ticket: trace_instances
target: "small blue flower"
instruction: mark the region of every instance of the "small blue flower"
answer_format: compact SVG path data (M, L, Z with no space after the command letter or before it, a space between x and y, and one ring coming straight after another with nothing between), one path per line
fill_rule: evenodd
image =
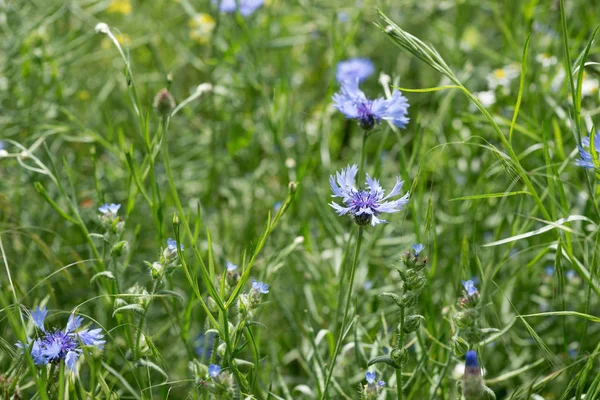
M470 367L479 367L477 356L476 352L473 350L468 350L466 354L466 362L465 364L467 368Z
M544 269L546 275L549 276L553 276L554 272L554 268L553 266L549 266Z
M221 12L231 13L235 12L238 7L239 2L239 10L241 15L246 16L250 15L256 10L264 4L264 0L212 0L212 4L219 4L219 8Z
M407 116L409 104L406 98L399 91L394 90L390 99L380 98L373 100L368 99L358 86L358 79L352 81L343 81L341 90L332 97L335 107L348 118L357 120L363 129L368 130L373 128L384 120L389 121L400 128L404 128L409 121Z
M218 365L214 364L210 364L208 368L208 373L210 377L215 378L219 375L221 371L221 367Z
M567 271L566 276L568 280L571 280L576 277L576 275L575 271L571 269Z
M373 281L369 280L366 280L363 285L364 290L368 291L369 290L373 288Z
M462 283L467 294L470 297L478 293L477 288L476 288L474 283L473 280L470 280L466 281L462 281Z
M268 294L269 292L269 285L265 283L254 280L252 282L252 290L254 290L261 294Z
M339 11L337 14L337 20L340 22L345 23L349 21L350 19L350 17L348 13L344 11Z
M381 380L379 381L378 382L378 386L382 387L386 385L386 382L382 380Z
M358 190L355 186L355 180L358 169L356 164L343 169L341 172L336 172L336 176L330 176L330 183L333 194L332 197L339 197L343 199L344 207L334 202L329 204L340 216L350 214L354 219L357 224L362 226L370 224L374 226L380 223L387 222L378 218L381 213L394 213L402 210L402 207L408 203L409 197L409 192L398 200L385 201L399 194L404 182L397 178L396 183L391 192L386 196L384 196L385 192L376 179L372 179L367 173L366 183L369 190Z
M100 207L97 209L102 213L106 215L107 214L116 214L122 205L118 204L110 203L112 204L104 204Z
M47 311L46 306L41 309L37 305L36 308L32 313L31 311L31 318L35 325L37 327L41 330L45 332L44 323L46 317L48 312Z
M424 249L424 246L421 244L416 244L412 245L412 247L413 251L414 249L415 256L419 256L420 252Z
M367 383L372 384L374 384L376 379L376 373L374 372L366 372L366 375L365 373Z
M226 263L226 268L228 272L231 272L237 269L238 267L238 266L228 261Z
M216 335L210 332L205 334L200 334L197 338L195 342L196 346L195 351L198 356L203 358L207 358L211 356L212 352L212 347L213 347Z
M177 249L177 242L171 238L168 238L167 244L167 248L172 252L175 252ZM184 249L184 245L182 244L180 244L180 248L182 252Z
M578 166L588 169L594 169L595 167L593 158L591 153L590 144L590 138L585 136L582 140L581 145L578 146L579 150L580 158L574 162ZM594 137L594 146L597 153L600 153L600 133L596 133Z
M361 82L374 73L375 68L372 62L366 58L353 58L348 60L339 62L336 68L336 78L339 83L347 81L351 82L356 81Z
M281 201L277 201L274 205L274 211L277 212L279 211L282 205L282 202Z

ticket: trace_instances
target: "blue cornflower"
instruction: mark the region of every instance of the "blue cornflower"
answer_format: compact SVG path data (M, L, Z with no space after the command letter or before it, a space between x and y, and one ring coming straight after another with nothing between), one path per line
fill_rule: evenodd
M356 79L353 81L343 81L341 90L332 97L335 107L348 118L357 120L363 129L368 130L373 128L383 120L389 121L398 127L404 128L409 121L407 116L409 104L406 98L399 91L394 90L390 99L380 98L373 100L368 99L358 86L359 81Z
M420 252L424 249L424 245L420 244L416 244L412 245L412 247L413 251L414 249L415 256L419 256Z
M237 269L238 267L238 266L228 261L226 261L226 268L228 272L231 272Z
M219 375L221 371L221 367L218 365L214 364L210 364L208 368L208 373L210 377L215 378Z
M582 140L581 145L578 146L579 149L580 159L576 160L575 165L588 169L594 169L595 167L593 158L591 153L590 144L590 138L585 136ZM596 152L600 153L600 133L596 133L594 137L594 145Z
M38 327L40 330L45 332L44 323L44 321L48 313L46 307L43 307L41 310L38 305L36 308L32 313L31 311L31 318L36 327Z
M342 83L346 81L356 81L361 82L370 76L376 70L373 64L368 58L352 58L345 61L342 61L337 64L336 71L336 78L339 83Z
M264 0L212 0L212 4L219 4L219 9L223 12L230 13L235 12L238 8L239 3L239 10L241 15L248 16L264 4Z
M409 197L409 192L398 200L385 201L399 194L404 182L397 178L396 183L390 193L384 197L385 192L376 179L371 179L367 173L366 178L366 182L369 190L358 190L355 186L355 180L358 169L356 164L343 169L341 172L336 172L336 176L330 176L330 183L333 194L332 197L341 197L344 204L344 207L334 202L329 204L340 216L350 214L358 225L363 226L370 224L374 226L380 223L387 222L378 218L381 213L393 213L401 211L402 207L408 203Z
M467 281L462 281L462 283L466 292L469 297L476 295L478 292L477 288L476 288L474 283L473 280L469 280Z
M103 204L100 208L99 206L98 210L105 215L107 214L111 214L116 215L121 206L120 204L116 204L113 203L109 204Z
M76 363L79 357L83 352L80 345L90 346L102 349L105 343L104 336L101 329L90 329L78 330L83 320L82 317L71 314L65 330L56 329L53 331L45 331L43 327L45 318L47 314L46 308L39 309L37 306L35 311L31 312L31 318L35 325L45 333L35 340L29 339L27 344L17 343L16 347L29 351L36 365L45 365L49 363L58 363L63 359L70 370L75 371Z
M254 280L252 282L252 290L253 290L261 294L268 294L269 292L269 285L265 283Z
M168 238L167 245L168 250L169 250L172 252L176 252L177 250L177 242L171 238ZM180 248L182 252L184 249L184 245L182 244L180 244Z

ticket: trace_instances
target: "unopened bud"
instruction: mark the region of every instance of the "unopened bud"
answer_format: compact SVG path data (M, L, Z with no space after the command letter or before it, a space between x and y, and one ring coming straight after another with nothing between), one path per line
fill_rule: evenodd
M404 332L408 334L413 332L416 331L419 327L422 320L424 320L424 317L420 315L412 315L407 317L406 317L404 321L403 328Z
M452 348L455 355L460 358L464 357L469 348L468 344L463 338L455 336L452 341Z
M120 257L127 249L127 241L120 241L112 247L110 254L114 257Z
M297 183L295 182L290 182L288 186L289 192L291 193L295 193L297 189Z
M395 364L400 365L408 359L408 353L403 349L394 349L391 354L392 359Z
M157 94L154 99L154 104L153 102L154 107L162 116L166 116L172 112L176 105L175 100L170 92L166 88L162 88Z

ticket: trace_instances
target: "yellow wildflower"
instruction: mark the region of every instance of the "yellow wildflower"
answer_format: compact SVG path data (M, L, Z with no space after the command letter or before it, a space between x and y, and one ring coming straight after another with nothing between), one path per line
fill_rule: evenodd
M130 14L132 10L132 6L130 0L112 0L106 10L109 13L117 13L121 14L126 15Z
M214 18L208 14L202 13L197 15L189 21L190 32L189 35L191 39L201 44L203 44L207 42L216 24Z

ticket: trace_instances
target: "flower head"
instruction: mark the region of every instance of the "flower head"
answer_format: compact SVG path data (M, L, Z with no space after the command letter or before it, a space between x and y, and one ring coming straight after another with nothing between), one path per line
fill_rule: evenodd
M252 290L257 292L261 294L268 294L269 292L269 285L265 283L254 280L252 282Z
M172 252L176 252L177 250L177 242L171 238L168 238L167 245L168 250L169 250ZM179 245L181 251L185 250L184 249L184 245L182 244Z
M412 247L413 251L414 249L415 256L418 256L423 249L424 249L424 245L420 244L416 244L412 245Z
M397 178L396 183L390 193L384 197L385 192L376 179L372 179L367 173L366 183L368 188L367 190L360 190L355 187L355 180L358 169L357 165L352 165L344 169L340 172L336 172L336 176L330 176L330 183L333 194L332 197L338 197L342 198L343 206L333 202L329 204L340 216L350 214L358 225L363 226L370 224L374 226L380 223L387 222L378 218L381 213L393 213L401 211L402 207L408 203L409 195L408 193L399 199L395 200L390 199L399 194L404 182Z
M588 169L594 169L595 167L594 160L591 152L590 143L590 138L585 136L582 140L581 145L578 146L579 149L580 159L576 160L575 165ZM600 133L596 133L594 137L594 148L597 153L600 153Z
M219 9L223 12L230 13L235 12L238 8L239 3L239 11L241 15L246 16L250 15L256 10L264 4L264 0L212 0L212 4L219 4Z
M478 291L472 279L467 281L462 281L463 286L466 292L469 297L473 296L478 293Z
M227 272L231 272L237 269L238 267L238 266L228 261L227 260L226 265Z
M465 361L466 368L479 367L477 356L476 352L473 350L469 350L466 354L466 363Z
M110 214L116 215L121 206L120 204L116 204L112 203L110 204L104 204L100 207L98 209L101 213L105 215Z
M353 58L338 63L336 69L336 78L339 83L346 81L356 81L361 82L370 76L376 70L373 64L368 58Z
M108 13L119 14L127 15L131 13L132 9L132 4L131 6L130 0L112 0L106 10Z
M40 309L37 306L35 311L31 312L31 318L36 325L43 331L43 335L33 341L29 338L27 344L17 343L16 346L25 350L29 351L36 365L44 365L50 363L58 363L63 359L71 371L75 371L76 363L79 357L83 353L81 346L90 346L102 349L105 343L104 336L101 329L87 330L89 329L78 330L83 320L82 317L71 314L65 330L55 329L52 331L45 331L43 327L43 323L47 313L45 308Z
M376 377L376 373L374 372L366 372L366 379L367 383L371 384L375 383Z
M216 335L212 331L204 334L200 334L197 338L195 342L196 347L195 350L196 353L199 357L206 358L210 357L212 353L212 348L214 344Z
M160 115L164 116L168 115L175 109L176 105L175 99L168 89L162 88L155 96L153 102L153 106L157 111Z
M36 308L32 313L31 311L31 318L36 327L38 327L40 330L45 331L44 325L44 321L48 313L46 307L43 307L41 310L38 305Z
M359 81L356 79L353 81L343 81L341 90L332 97L335 107L348 118L357 120L363 129L368 130L373 128L384 120L389 121L398 127L404 128L409 121L407 116L409 104L406 98L399 91L394 90L390 99L380 98L374 100L368 99L358 86Z
M210 364L208 368L208 373L210 377L215 378L219 375L221 371L221 367L218 365L214 364Z
M190 30L189 35L191 39L201 44L206 43L210 37L216 25L215 19L209 14L202 13L194 16L189 22L189 26Z

